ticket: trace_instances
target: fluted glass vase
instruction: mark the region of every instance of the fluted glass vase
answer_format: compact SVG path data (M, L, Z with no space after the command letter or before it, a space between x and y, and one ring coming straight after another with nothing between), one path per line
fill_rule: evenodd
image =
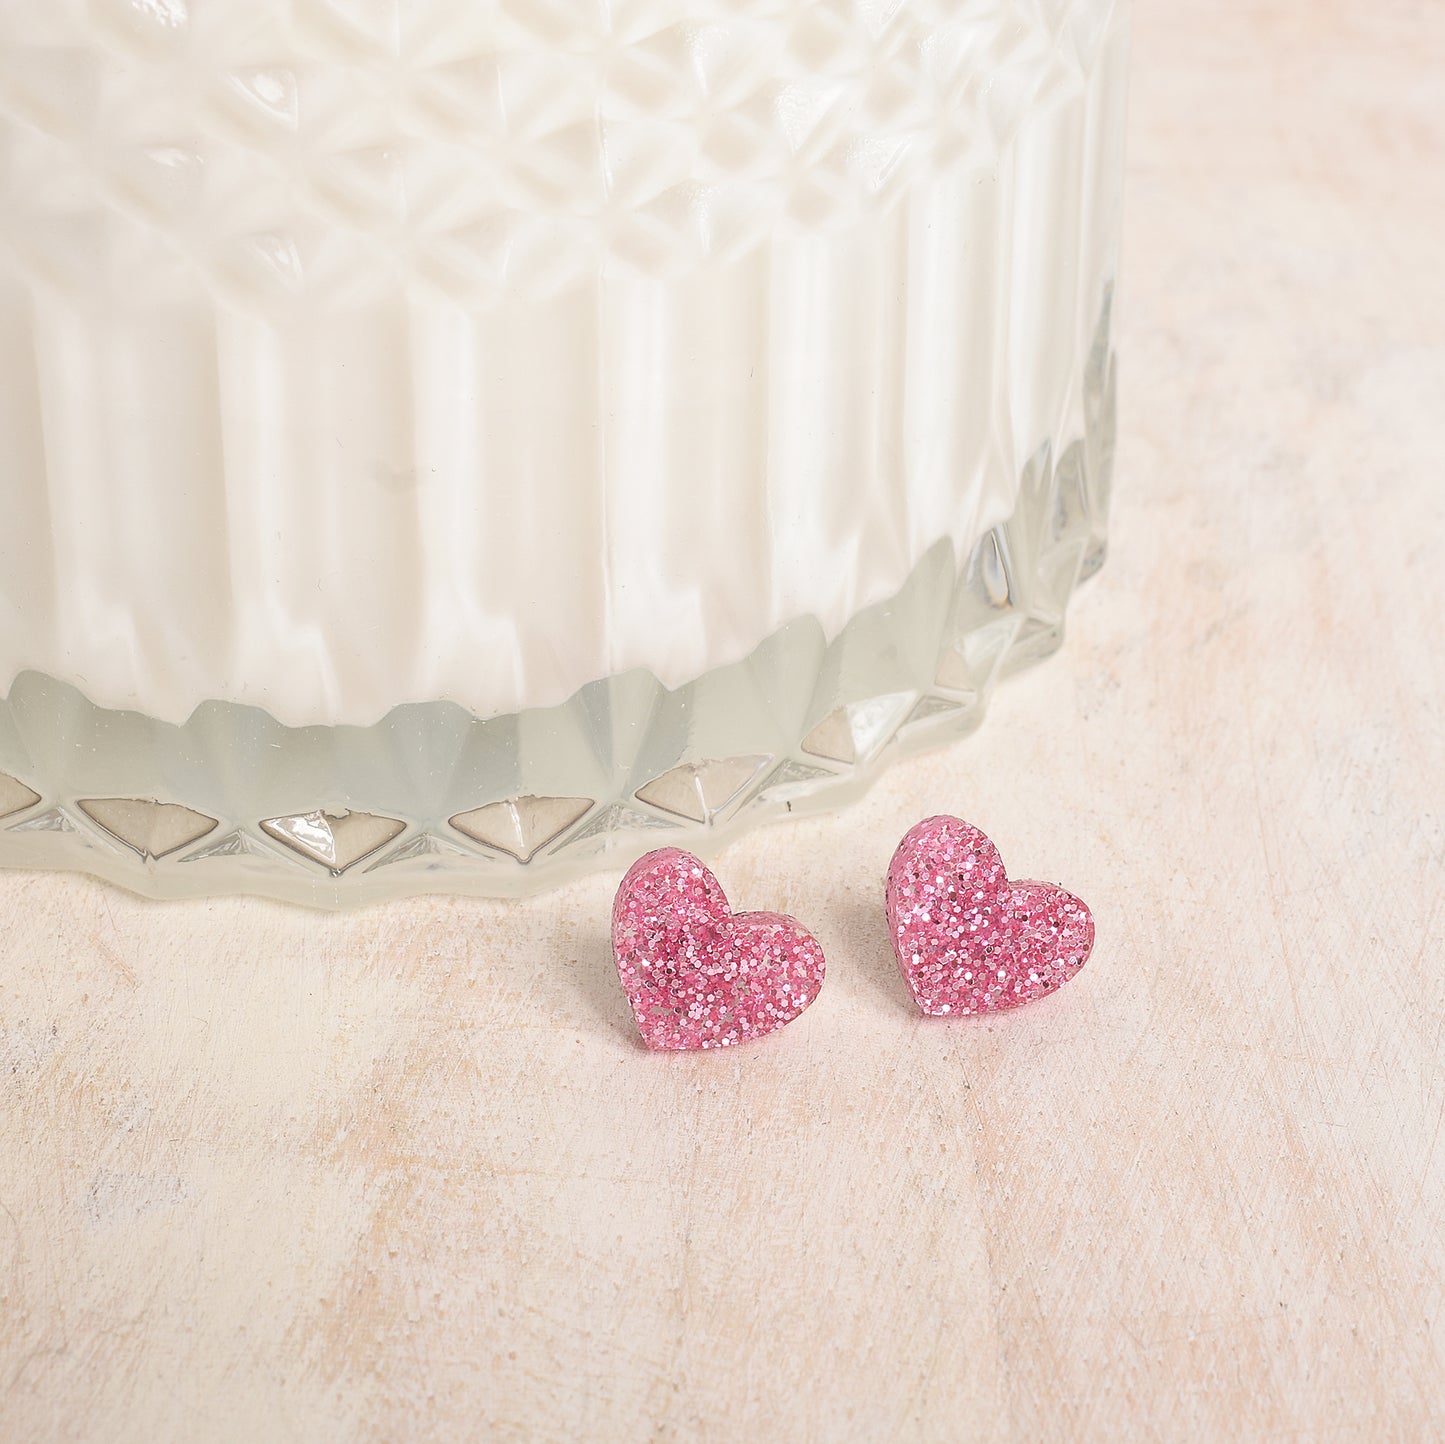
M249 890L329 906L424 890L516 894L669 841L700 848L749 822L846 801L891 757L976 725L996 679L1058 645L1070 593L1103 559L1115 422L1111 306L1116 272L1127 35L1127 0L578 0L51 0L0 14L0 865L82 869L158 896Z

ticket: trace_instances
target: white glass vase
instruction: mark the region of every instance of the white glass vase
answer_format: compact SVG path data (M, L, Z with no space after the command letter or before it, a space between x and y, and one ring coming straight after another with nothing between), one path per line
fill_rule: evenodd
M666 0L555 4L545 0L51 0L0 14L0 690L0 864L80 868L159 896L245 890L331 906L420 890L514 894L669 841L697 848L748 822L846 800L891 756L975 725L997 677L1058 645L1069 593L1103 558L1115 411L1110 319L1117 253L1127 35L1125 0Z

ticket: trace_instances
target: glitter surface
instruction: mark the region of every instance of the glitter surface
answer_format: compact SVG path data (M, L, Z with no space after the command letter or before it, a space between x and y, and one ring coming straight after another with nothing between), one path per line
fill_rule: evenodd
M723 891L711 872L690 853L672 847L651 852L632 866L620 886L613 908L612 937L619 975L645 1043L653 1049L690 1050L728 1046L763 1036L794 1020L816 997L824 980L825 960L817 941L790 916L761 912L733 914Z
M1059 988L1083 966L1093 946L1095 924L1084 902L1054 885L1031 881L1009 882L999 851L984 833L957 818L939 815L919 823L905 835L890 864L886 893L890 934L902 974L923 1013L944 1016L1000 1011L1027 1003Z

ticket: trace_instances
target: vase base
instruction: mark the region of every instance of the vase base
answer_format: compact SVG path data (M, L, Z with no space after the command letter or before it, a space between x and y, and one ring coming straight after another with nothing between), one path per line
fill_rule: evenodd
M423 892L511 897L551 887L599 866L620 867L662 844L708 853L752 823L835 808L861 794L890 760L962 735L978 725L996 681L1059 647L1069 595L1102 564L1114 438L1114 388L1107 305L1084 379L1082 433L1060 450L1044 445L1023 469L1015 514L979 540L960 566L951 541L932 547L896 596L861 612L831 643L811 618L784 626L744 660L671 691L641 670L589 684L564 705L485 720L450 702L399 706L373 727L285 727L259 709L218 702L204 703L183 726L95 706L70 684L32 672L21 675L0 707L0 867L80 870L158 899L245 892L331 909Z

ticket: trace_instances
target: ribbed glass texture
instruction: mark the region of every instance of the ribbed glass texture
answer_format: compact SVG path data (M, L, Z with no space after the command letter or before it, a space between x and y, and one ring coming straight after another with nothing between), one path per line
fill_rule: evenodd
M1103 558L1115 422L1112 342L1127 37L1124 0L840 0L821 4L622 0L607 7L385 0L57 0L0 17L0 686L0 865L80 868L159 896L246 890L329 906L424 890L517 894L666 842L703 849L745 823L847 800L891 757L974 726L998 677L1058 645L1070 592Z

